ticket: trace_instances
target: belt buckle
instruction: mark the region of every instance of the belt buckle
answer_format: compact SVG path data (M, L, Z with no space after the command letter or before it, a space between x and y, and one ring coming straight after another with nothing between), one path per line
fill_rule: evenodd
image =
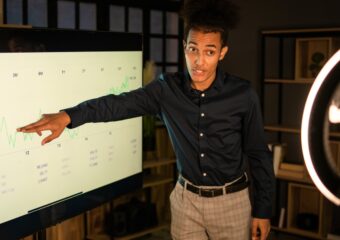
M211 190L199 188L199 196L204 197L208 197L207 195L203 195L202 193L209 193L210 194L209 197L210 197L214 197L215 193L214 195L214 190Z

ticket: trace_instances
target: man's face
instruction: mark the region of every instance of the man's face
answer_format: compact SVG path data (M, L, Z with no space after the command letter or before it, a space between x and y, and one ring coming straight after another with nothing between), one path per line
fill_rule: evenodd
M187 69L191 77L192 83L192 87L199 90L204 90L208 88L214 80L216 75L216 70L219 60L223 59L228 50L226 46L222 48L221 36L219 32L212 32L206 33L202 31L192 29L189 32L186 43L184 40L184 46Z

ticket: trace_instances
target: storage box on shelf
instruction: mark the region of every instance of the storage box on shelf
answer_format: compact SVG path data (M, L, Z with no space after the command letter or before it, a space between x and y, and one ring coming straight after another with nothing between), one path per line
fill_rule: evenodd
M262 47L261 56L262 104L266 134L269 142L285 144L284 157L280 159L281 163L276 163L277 171L277 192L272 229L277 232L299 235L305 237L319 239L325 239L329 231L332 214L329 210L331 205L318 191L314 186L304 166L300 140L300 127L304 106L309 90L312 85L317 74L328 59L340 46L340 28L330 28L326 29L302 29L261 31L261 38ZM340 159L340 136L339 129L331 129L329 136L330 140L329 145L330 153L334 160L335 169L339 172ZM317 215L317 227L309 228L303 225L303 220L314 219Z

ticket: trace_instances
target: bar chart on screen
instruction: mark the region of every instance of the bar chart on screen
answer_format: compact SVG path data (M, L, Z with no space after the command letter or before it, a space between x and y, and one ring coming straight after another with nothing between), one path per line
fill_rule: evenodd
M41 140L50 133L46 131L41 137L36 134L31 134L16 132L17 128L38 120L43 113L53 113L65 108L73 106L86 100L109 94L119 94L141 87L142 68L140 63L143 53L135 51L121 52L114 52L88 52L4 53L0 55L0 79L1 89L0 100L1 104L0 117L0 223L5 222L14 218L40 209L58 201L62 201L140 172L141 144L141 122L139 118L107 123L85 124L75 129L66 129L58 139L41 147ZM32 195L32 190L39 193ZM131 162L127 159L138 159ZM16 206L14 210L8 206Z

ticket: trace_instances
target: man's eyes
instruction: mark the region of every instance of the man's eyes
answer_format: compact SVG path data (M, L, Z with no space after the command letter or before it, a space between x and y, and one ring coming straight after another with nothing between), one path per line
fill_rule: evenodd
M206 51L206 54L209 56L213 56L215 53L215 51L209 50L210 51Z
M212 56L215 55L215 51L213 50L206 50L205 49L204 54L208 56ZM198 49L194 47L188 47L189 52L196 53L198 53Z

